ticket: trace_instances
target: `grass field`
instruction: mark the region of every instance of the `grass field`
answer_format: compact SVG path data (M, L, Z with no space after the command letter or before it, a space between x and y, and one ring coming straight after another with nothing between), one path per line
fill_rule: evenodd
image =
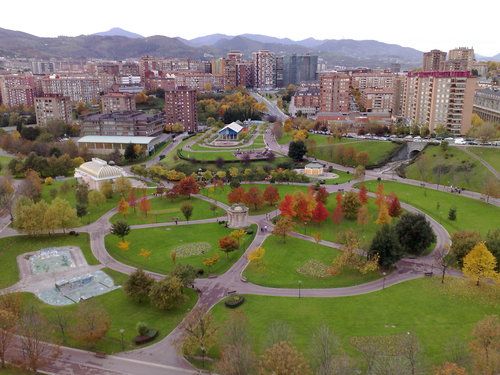
M222 237L228 235L232 230L216 223L208 223L210 224L184 225L142 229L133 229L125 239L130 242L130 248L125 251L118 249L119 238L111 234L105 237L106 248L112 257L121 262L155 272L166 274L174 268L174 264L171 258L171 251L177 249L178 255L176 264L189 264L197 268L203 269L205 274L220 274L226 271L242 254L251 242L255 234L256 226L251 226L254 231L254 235L246 235L243 239L239 249L230 253L228 257L219 249L218 240ZM203 254L181 257L177 247L191 243L208 243L211 248ZM219 262L209 269L203 265L202 260L217 254L221 255ZM149 250L152 254L147 258L139 255L141 249Z
M19 280L19 271L16 259L18 255L25 253L39 250L43 248L65 246L76 246L80 248L88 264L95 265L100 263L93 255L90 248L89 236L85 233L80 233L79 236L59 235L33 237L27 236L19 236L0 238L0 289L5 288L14 284Z
M109 354L122 351L120 329L124 329L124 343L125 351L138 348L131 340L137 335L136 326L137 322L144 322L151 328L159 330L159 335L153 342L159 341L171 332L179 323L196 302L197 297L195 292L189 289L185 289L186 299L182 305L170 311L161 311L154 308L149 303L139 304L132 302L125 294L121 288L92 299L97 305L107 311L111 321L111 327L106 335L92 350L105 352ZM69 328L75 325L75 314L78 308L77 304L66 306L53 306L45 304L32 294L23 293L23 298L25 303L39 308L40 312L49 320L58 312L66 315L69 320ZM125 280L126 276L110 270L104 269L114 280L116 284L120 284ZM69 336L65 345L85 349L89 349ZM59 330L55 329L53 335L53 341L58 342L63 341Z
M239 146L223 147L211 147L204 144L194 143L191 147L192 150L197 151L209 151L226 150L247 149L253 148L254 149L264 148L265 146L263 135L259 134L252 143Z
M484 235L490 230L495 229L500 227L500 208L484 202L455 194L389 181L383 181L386 194L393 192L398 196L400 200L410 204L415 207L420 209L432 217L444 226L450 233L463 230L478 231ZM451 207L457 208L457 221L451 221L448 218L448 212ZM365 184L370 191L375 191L378 183L375 181L370 181Z
M284 244L281 238L274 236L269 236L262 245L266 251L262 260L258 263L251 262L245 270L244 274L250 282L260 285L271 287L292 288L297 288L300 279L302 288L318 288L341 287L350 286L360 284L376 279L379 275L374 272L364 275L356 270L345 270L341 273L337 275L323 275L324 277L315 277L309 274L299 272L298 269L304 265L307 261L312 260L318 261L327 266L331 266L332 262L340 253L340 251L332 248L296 238L288 238Z
M214 188L212 192L210 188L203 188L200 193L210 198L224 203L229 204L227 196L232 190L230 186L225 185L221 188ZM280 184L273 184L273 186L277 188L280 196L280 201L287 194L292 194L298 191L307 191L307 187L305 186L288 185ZM272 211L277 208L273 206L265 205L261 209L257 210L250 209L250 214L255 215L264 213ZM241 186L248 191L252 187L257 187L263 192L268 185L266 184L242 184Z
M201 161L214 161L220 158L224 159L225 161L238 160L234 154L234 151L198 151L182 150L182 155L189 159L195 159Z
M179 198L172 201L165 198L156 197L151 199L151 210L146 217L137 207L135 211L130 207L126 216L118 213L113 216L110 221L114 223L119 220L124 220L130 225L172 221L175 217L179 219L179 221L184 221L185 219L180 209L184 203L190 203L193 207L193 212L190 220L194 220L218 217L224 215L225 213L222 209L218 208L214 211L210 210L210 203L197 198Z
M474 147L468 147L467 150L477 155L489 164L498 171L500 171L500 148Z
M384 290L363 295L337 298L300 298L272 297L248 295L243 305L237 309L244 312L248 320L250 334L254 341L257 352L262 352L270 325L277 321L286 322L292 329L292 341L305 353L309 353L311 339L315 328L326 323L341 339L344 347L353 355L355 351L348 343L349 338L354 336L383 335L402 333L410 331L416 334L420 342L425 361L432 364L440 363L445 360L445 346L455 338L464 341L469 340L471 330L474 324L488 314L498 314L499 295L489 303L477 293L472 293L468 296L459 296L449 290L447 282L443 287L438 278L425 278L406 282L389 287ZM220 302L213 310L216 320L221 324L227 320L231 311Z
M8 156L0 156L0 175L4 175L8 169L8 164L12 158Z
M459 186L469 190L481 192L484 185L485 180L493 175L482 163L469 155L457 147L448 147L448 151L443 151L440 146L429 145L418 158L425 158L425 162L423 168L419 168L418 160L410 165L405 169L406 177L413 179L449 186ZM437 171L442 170L441 175Z
M76 181L74 178L70 178L63 181L55 181L50 185L42 184L42 198L49 203L52 201L51 190L57 190L57 196L68 201L72 207L76 207L76 202L75 191ZM115 194L111 199L107 199L103 204L96 207L87 207L87 214L80 219L82 225L85 225L94 221L95 221L108 211L116 207L119 200L118 194ZM69 189L65 194L59 190L64 183L69 184Z

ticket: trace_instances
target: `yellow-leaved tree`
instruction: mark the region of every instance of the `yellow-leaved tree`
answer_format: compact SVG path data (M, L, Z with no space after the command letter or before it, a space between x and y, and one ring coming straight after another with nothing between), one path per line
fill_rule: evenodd
M499 274L495 271L496 265L496 259L492 253L487 248L484 242L478 242L464 258L462 272L468 277L476 281L476 285L479 285L481 279L488 278L497 278Z
M256 263L260 261L261 261L265 254L265 249L262 247L258 247L249 252L248 256L247 254L247 258L250 262L254 262Z

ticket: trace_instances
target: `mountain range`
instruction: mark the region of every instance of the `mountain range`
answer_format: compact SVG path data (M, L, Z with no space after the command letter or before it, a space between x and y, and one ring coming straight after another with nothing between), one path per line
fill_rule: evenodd
M118 28L90 35L82 35L73 37L61 36L54 38L39 37L27 33L0 28L0 56L10 57L65 58L83 59L87 58L118 59L137 58L144 55L171 57L206 58L223 56L231 50L239 50L249 58L253 52L264 48L276 53L318 54L331 66L339 65L344 66L388 67L392 63L400 63L404 69L421 66L422 52L412 48L370 40L335 39L319 40L312 38L296 41L286 38L279 38L256 34L245 34L234 36L222 34L213 34L191 39L175 38L158 35L146 37ZM500 54L493 58L500 62Z

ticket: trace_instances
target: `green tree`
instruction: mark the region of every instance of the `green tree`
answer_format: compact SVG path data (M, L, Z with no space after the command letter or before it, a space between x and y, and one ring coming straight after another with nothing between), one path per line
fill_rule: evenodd
M171 272L170 275L179 278L181 281L184 287L187 287L192 285L196 277L196 270L192 265L186 264L177 264Z
M423 214L404 213L395 225L394 229L400 243L404 251L407 253L415 255L420 255L437 239L429 223Z
M111 182L109 181L105 181L101 184L100 188L100 192L104 195L106 199L111 199L113 196L113 186Z
M186 202L181 205L180 209L182 213L186 220L186 221L190 221L189 220L192 215L193 211L194 208L193 205L187 202Z
M124 284L123 289L126 295L134 301L138 303L142 303L148 301L151 288L155 282L153 278L147 274L141 269L138 269L132 273Z
M95 208L100 206L105 203L106 199L106 198L102 192L95 190L91 190L88 195L89 206L92 208Z
M457 209L453 207L449 209L448 215L448 219L452 221L456 221L457 217Z
M161 310L170 310L177 307L184 301L185 297L183 293L183 286L182 282L178 277L174 276L167 276L162 280L154 284L151 288L149 295L150 300L153 306Z
M88 200L89 188L87 184L85 183L78 183L75 190L76 202L78 204L87 207L88 205Z
M402 257L403 251L399 242L398 237L393 227L385 223L376 233L369 247L369 256L374 256L378 254L379 258L379 265L385 268L390 267Z
M500 265L500 228L499 228L492 230L488 231L485 243L490 252L494 255L497 261L497 272Z
M124 158L128 161L132 161L136 159L137 157L133 143L129 143L126 147L124 153Z
M479 232L469 231L461 231L452 233L451 238L452 243L450 248L450 252L460 267L464 266L463 265L463 259L468 252L477 244L481 241L481 236Z
M357 217L358 211L361 206L361 203L359 199L358 194L353 191L348 191L350 192L345 193L342 200L342 208L345 218L351 220L355 220Z
M129 234L130 232L130 227L126 222L122 221L117 221L116 223L112 224L111 229L111 233L117 236L123 241L125 236Z
M294 141L290 142L289 147L288 156L294 160L295 161L299 161L303 160L304 155L307 153L307 148L304 143L303 141Z

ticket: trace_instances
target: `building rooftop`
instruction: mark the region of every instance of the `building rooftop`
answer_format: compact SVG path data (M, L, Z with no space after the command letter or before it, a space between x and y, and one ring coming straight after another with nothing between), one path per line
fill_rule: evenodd
M159 114L148 114L141 111L115 111L117 112L103 113L92 114L85 116L84 121L102 121L106 120L123 121L141 121L154 120L158 118Z
M492 95L500 97L500 90L496 89L490 89L486 88L488 89L481 89L476 91L476 94L483 94Z
M305 165L305 168L314 169L323 169L323 165L318 163L316 163L312 162L314 163L309 163Z
M219 133L225 130L225 129L229 129L234 131L237 133L238 133L244 128L236 122L232 122L232 123L225 126L220 130L219 129Z
M79 139L76 143L108 143L119 144L117 143L124 144L128 143L139 144L148 144L152 142L156 137L137 136L108 136L88 135L90 136L85 136Z
M80 171L92 176L98 179L109 178L115 178L123 176L124 172L122 168L110 165L108 165L106 161L98 158L92 158L92 160L88 162L83 163L78 167L76 172Z

